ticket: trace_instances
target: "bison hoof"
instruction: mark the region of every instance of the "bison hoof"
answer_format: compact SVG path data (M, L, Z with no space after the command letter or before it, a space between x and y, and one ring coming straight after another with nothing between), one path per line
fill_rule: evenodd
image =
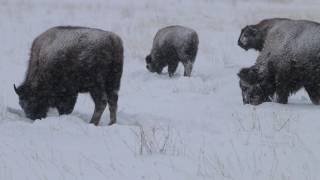
M314 105L320 105L320 101L318 100L311 100Z
M97 121L90 121L90 123L96 125L94 126L98 126L99 122Z

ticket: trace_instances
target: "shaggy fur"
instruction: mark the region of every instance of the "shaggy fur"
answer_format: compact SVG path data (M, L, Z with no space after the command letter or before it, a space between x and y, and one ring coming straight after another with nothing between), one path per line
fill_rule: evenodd
M276 25L285 21L290 21L289 19L281 18L274 18L272 19L267 19L263 20L257 24L253 25L249 25L243 28L241 31L238 41L238 45L242 48L246 50L253 49L261 52L264 45L265 39L270 29Z
M313 104L320 104L320 53L320 24L314 22L303 20L286 20L271 27L268 32L264 40L264 44L256 63L252 67L242 69L239 74L240 80L240 85L245 103L255 104L259 104L266 101L268 96L276 95L276 102L286 104L290 94L294 93L304 86ZM259 88L263 90L263 92L255 93Z
M184 66L184 76L191 76L192 69L194 64L197 53L199 41L197 33L193 30L189 28L181 26L170 26L159 30L156 35L153 41L153 46L150 54L146 56L146 60L147 68L150 72L156 72L160 74L164 67L168 66L169 77L172 77L176 70L180 61Z
M25 80L18 88L14 88L19 97L19 102L27 117L31 119L40 119L46 117L47 112L49 107L57 108L60 114L70 114L73 110L74 106L76 102L78 93L89 92L95 104L95 109L92 118L90 122L98 125L101 115L109 103L110 117L110 124L116 123L116 115L118 95L123 66L123 51L122 40L114 33L96 29L81 27L71 27L55 27L48 30L37 37L33 42L31 50L31 54Z

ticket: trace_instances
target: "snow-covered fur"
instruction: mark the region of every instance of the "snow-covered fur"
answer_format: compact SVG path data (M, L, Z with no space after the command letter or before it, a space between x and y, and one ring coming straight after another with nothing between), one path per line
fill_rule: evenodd
M150 54L146 56L146 60L147 68L150 72L156 72L160 74L165 66L169 66L168 67L169 76L172 77L176 70L180 61L184 66L184 76L191 76L192 69L194 64L197 53L199 41L197 33L193 30L189 28L181 26L170 26L159 30L155 36L153 42L153 46Z
M40 119L46 117L47 112L49 107L57 108L60 114L70 114L73 110L79 92L89 92L95 104L95 109L90 123L98 124L101 116L107 104L109 104L110 114L110 124L116 123L116 115L118 95L123 66L123 49L122 40L114 33L96 29L81 27L60 26L52 28L41 34L33 41L30 58L25 80L18 88L14 88L19 97L19 102L27 117L31 119Z
M291 93L294 93L304 86L313 104L320 104L320 35L320 24L314 22L303 20L285 20L274 25L268 30L263 47L257 59L256 63L252 67L243 69L239 72L240 84L242 91L244 103L257 104L267 101L269 96L276 95L276 102L286 104Z
M286 21L290 21L290 19L280 18L274 18L272 19L267 19L263 20L257 24L253 25L248 25L242 29L238 40L238 45L242 48L246 50L253 49L260 51L262 50L264 43L266 37L268 32L271 28L279 23Z

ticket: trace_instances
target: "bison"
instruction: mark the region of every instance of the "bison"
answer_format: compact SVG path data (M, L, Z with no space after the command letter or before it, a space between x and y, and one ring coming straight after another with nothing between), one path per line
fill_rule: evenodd
M57 108L60 115L65 114L70 114L73 110L79 93L89 92L95 104L94 112L91 119L90 123L98 125L103 112L108 104L110 112L110 125L116 122L116 116L118 96L123 67L123 47L121 38L115 33L93 28L66 26L57 26L49 29L37 37L32 44L31 53L25 80L17 89L14 84L14 89L19 98L19 103L28 118L33 120L38 119L45 118L49 107Z
M290 19L282 18L274 18L272 19L267 19L263 20L257 24L245 26L241 31L238 41L238 45L245 50L253 49L261 52L267 35L269 30L276 25L282 22L286 21L290 21Z
M316 36L320 33L320 24L311 21L303 20L283 20L270 27L264 39L263 46L255 64L248 68L241 69L238 75L240 78L240 85L242 92L243 102L255 105L268 101L275 95L275 101L279 103L286 104L288 101L288 97L293 93L304 87L308 94L313 104L320 105L320 36Z
M153 46L150 54L146 56L145 60L147 65L146 64L147 69L151 72L156 72L159 74L161 73L164 67L168 66L168 72L170 77L172 77L176 70L180 61L184 66L184 76L191 76L191 74L195 60L197 54L199 41L197 33L192 29L186 27L180 26L170 26L159 30L156 34L153 41Z

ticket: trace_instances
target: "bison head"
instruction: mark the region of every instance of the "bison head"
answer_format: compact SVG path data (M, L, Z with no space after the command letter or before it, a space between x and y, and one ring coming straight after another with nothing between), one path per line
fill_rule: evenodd
M247 104L258 105L264 102L268 102L271 101L271 97L273 94L275 90L274 89L274 85L266 79L262 77L261 76L256 68L252 67L248 68L242 68L238 74L240 78L240 87L242 91L243 104Z
M14 84L14 89L16 93L19 97L19 103L22 108L24 111L27 117L33 120L38 119L45 118L48 110L48 106L47 99L46 97L39 95L42 94L35 89L30 86L25 84L22 85L17 88Z
M253 26L247 26L241 30L241 32L240 36L238 40L238 45L242 48L246 50L253 49L258 50L256 51L261 51L263 46L264 41L263 38L263 33L255 27Z
M159 74L161 73L164 67L162 64L157 61L153 59L152 59L151 55L147 55L149 56L146 56L145 61L146 59L146 68L151 72L157 72Z

